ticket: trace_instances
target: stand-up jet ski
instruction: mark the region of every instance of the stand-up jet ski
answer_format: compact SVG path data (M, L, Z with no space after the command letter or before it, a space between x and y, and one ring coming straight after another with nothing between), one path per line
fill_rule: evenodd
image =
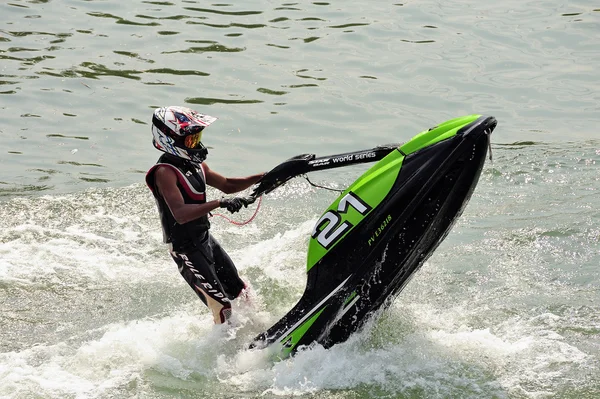
M379 310L388 306L447 235L469 200L478 181L490 144L490 135L498 123L492 116L470 115L447 121L417 135L403 145L387 145L357 152L321 157L306 153L292 158L268 172L255 188L251 197L255 199L274 190L292 178L309 172L361 163L378 161L343 192L329 207L316 223L309 242L307 261L307 286L298 303L280 320L252 341L250 348L270 348L278 358L285 358L303 346L317 343L327 348L344 341Z

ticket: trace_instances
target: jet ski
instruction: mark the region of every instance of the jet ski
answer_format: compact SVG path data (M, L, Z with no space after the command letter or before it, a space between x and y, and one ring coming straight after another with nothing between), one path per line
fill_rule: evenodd
M295 306L269 329L254 338L248 348L269 349L275 359L284 359L303 347L318 344L326 348L345 341L381 310L387 308L447 235L467 204L476 186L489 150L491 160L490 136L498 123L493 116L469 115L447 121L420 133L404 144L390 144L356 152L320 157L313 154L303 154L289 159L266 174L253 190L251 198L255 199L276 189L292 178L314 171L368 162L377 162L348 187L329 207L316 222L308 244L307 267L307 283L304 293Z

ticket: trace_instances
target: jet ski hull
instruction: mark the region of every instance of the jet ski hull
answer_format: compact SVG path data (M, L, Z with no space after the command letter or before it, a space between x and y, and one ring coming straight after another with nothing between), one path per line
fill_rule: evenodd
M465 122L461 120L457 127L441 125L422 133L406 144L397 148L367 172L345 191L316 224L309 246L307 286L303 295L293 309L267 331L256 337L251 347L270 347L276 357L285 358L304 345L318 343L327 348L344 341L380 310L389 306L415 273L424 263L448 234L471 197L476 186L488 152L490 135L497 123L493 117L473 116Z

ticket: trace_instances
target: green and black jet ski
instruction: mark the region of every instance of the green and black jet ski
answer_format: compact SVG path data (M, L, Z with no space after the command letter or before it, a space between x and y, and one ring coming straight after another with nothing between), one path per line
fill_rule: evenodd
M378 161L335 200L316 223L308 246L307 267L307 286L298 303L280 320L252 341L250 348L271 348L276 358L285 358L303 346L317 343L327 348L346 340L380 309L387 307L447 235L469 200L480 176L490 144L490 135L498 123L492 116L470 115L447 121L417 135L402 145L389 145L361 151L317 158L314 154L305 154L289 159L266 174L253 191L252 199L269 192L296 176L309 172L360 163Z

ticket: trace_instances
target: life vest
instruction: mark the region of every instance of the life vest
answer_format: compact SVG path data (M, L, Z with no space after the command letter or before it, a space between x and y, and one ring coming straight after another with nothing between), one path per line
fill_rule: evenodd
M203 238L210 227L208 216L204 216L183 224L177 223L166 202L160 193L156 185L155 178L155 172L160 167L167 167L175 171L177 178L177 185L186 204L202 204L206 203L206 181L204 171L201 164L195 164L189 161L167 154L163 154L152 168L146 173L146 182L153 194L159 211L163 232L163 241L166 243L172 243L174 247L179 247L191 243L196 239Z

